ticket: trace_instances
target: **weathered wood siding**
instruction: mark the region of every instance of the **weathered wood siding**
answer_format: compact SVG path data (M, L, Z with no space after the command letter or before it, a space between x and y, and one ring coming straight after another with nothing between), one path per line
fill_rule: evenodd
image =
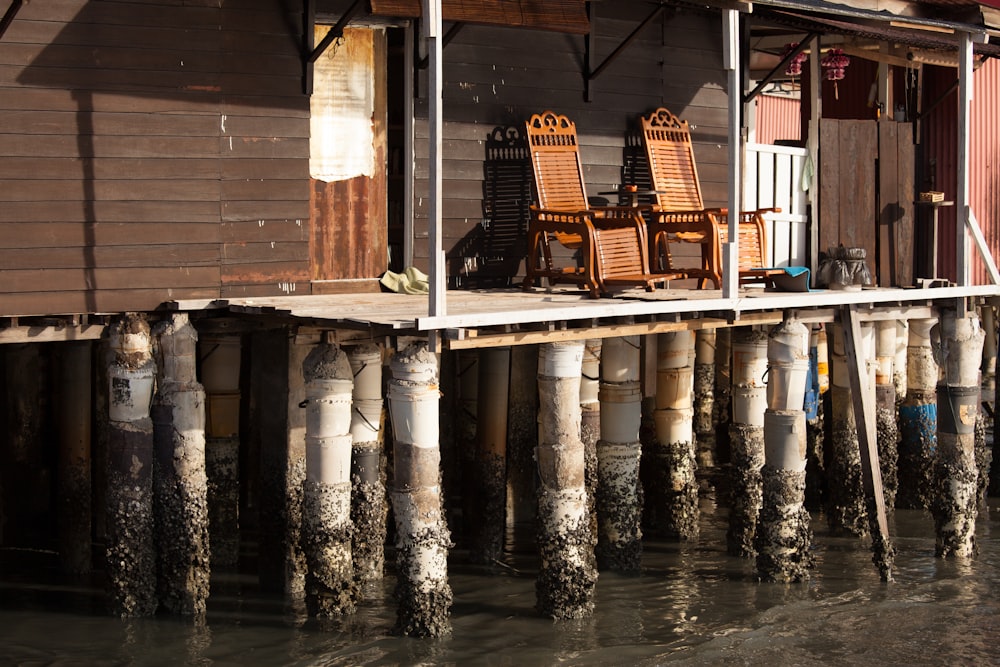
M516 209L516 201L495 202L496 192L506 192L515 199L523 193L516 185L490 182L496 174L520 174L507 155L502 165L485 164L488 149L496 148L495 130L512 128L523 133L524 121L532 114L548 109L568 116L577 123L588 196L621 184L624 166L637 149L625 141L640 115L663 105L692 123L697 160L707 205L725 205L727 129L725 77L721 65L721 22L717 13L681 9L649 24L591 86L592 102L584 99L585 38L580 36L537 31L467 25L444 50L444 177L443 228L451 284L474 284L481 259L497 251L492 227L498 211ZM593 3L593 67L610 55L654 8L646 3ZM418 101L417 114L414 263L427 268L427 148L426 97ZM499 232L523 259L524 245L512 242L509 228Z
M876 122L863 120L835 120L824 118L820 125L820 153L821 159L819 237L819 249L821 253L842 244L846 247L863 248L867 251L867 266L874 276L875 269L876 247L876 166L878 143Z
M288 5L270 0L192 4L168 0L116 1L57 0L25 4L0 42L0 316L148 310L170 299L260 294L309 290L308 98L301 91L300 16L288 14Z

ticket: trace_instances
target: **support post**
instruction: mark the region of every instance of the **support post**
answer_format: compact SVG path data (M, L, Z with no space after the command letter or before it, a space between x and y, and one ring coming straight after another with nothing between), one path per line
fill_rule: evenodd
M701 329L696 332L694 375L694 431L697 444L697 453L696 457L698 468L703 471L713 470L716 464L716 440L713 418L715 414L715 365L717 336L715 329Z
M932 496L932 465L937 449L937 427L938 415L935 389L938 377L938 369L931 346L930 331L936 320L928 319L909 319L906 370L907 385L906 396L899 408L901 438L899 448L897 508L906 509L929 509Z
M890 512L894 506L898 487L897 467L898 463L898 447L899 431L897 421L894 376L894 364L896 349L896 322L891 320L876 322L876 341L875 412L878 452L886 512Z
M305 385L306 419L305 448L306 470L303 492L302 544L307 566L305 586L305 598L308 611L312 616L327 618L355 612L357 594L352 557L351 488L350 474L352 451L351 423L353 384L353 376L347 356L338 346L324 342L311 349L301 367Z
M763 430L766 405L767 337L764 332L744 327L733 330L732 337L732 420L730 426L731 493L732 497L727 534L727 549L730 554L751 559L756 553L754 542L762 500L762 483L761 470L765 462L764 434Z
M479 362L477 424L474 473L475 489L474 514L468 518L472 533L470 548L470 559L481 564L495 564L503 557L506 529L506 459L508 404L510 369L510 347L483 349Z
M968 230L970 211L970 186L969 182L970 154L971 103L973 91L973 50L972 35L967 32L959 32L958 77L959 81L957 118L956 195L956 285L961 286L970 285L970 268L969 264L970 248ZM964 317L966 309L965 299L960 299L957 307L959 317Z
M860 424L854 406L853 399L856 392L851 385L851 369L845 330L848 320L842 319L843 326L832 328L831 426L829 448L827 459L827 487L829 496L826 506L828 524L832 533L850 536L862 536L868 533L867 518L864 494L862 462L859 448L862 442L859 432ZM856 344L859 348L857 353L864 363L874 355L874 329L870 323L865 325ZM872 383L868 381L869 372L864 370L864 391L872 390Z
M738 276L739 240L738 225L742 202L742 172L743 138L742 134L743 80L740 59L740 12L735 9L723 9L723 62L727 75L728 107L728 128L727 163L729 168L727 198L729 212L728 221L729 230L728 241L722 248L723 272L722 298L733 299L738 296Z
M539 442L536 454L539 481L538 496L539 530L538 541L541 563L536 584L536 607L541 614L557 619L583 618L593 614L597 572L594 553L594 538L590 525L585 486L585 464L580 429L581 420L579 397L583 350L583 342L545 343L539 347L538 390L540 399L539 420Z
M259 514L260 536L258 562L261 588L266 591L284 594L290 602L301 604L305 588L306 562L301 543L303 487L306 472L305 449L306 411L300 407L305 399L305 388L301 371L304 360L312 346L312 341L297 342L294 329L280 328L253 335L251 344L254 363L252 381L252 400L256 422L255 431L260 440L259 448L260 462Z
M92 488L91 469L92 403L92 346L89 341L62 343L58 349L58 379L57 384L59 437L58 500L59 552L61 569L68 574L84 574L90 572L92 544L91 540Z
M935 355L942 372L937 391L938 400L937 457L935 461L935 499L932 504L936 533L936 556L971 558L975 553L975 523L978 515L977 472L974 449L975 430L980 396L979 372L985 335L974 312L960 315L954 310L944 312L938 327L939 343L935 350Z
M447 558L451 542L444 516L441 492L438 361L426 344L416 343L395 354L390 363L392 374L388 395L393 437L394 467L394 488L391 496L396 525L397 545L397 612L396 631L407 636L422 637L439 637L449 633L452 591L448 583Z
M206 428L205 461L208 484L208 511L212 566L235 566L239 560L240 534L239 528L240 492L240 423L241 409L240 376L242 365L242 349L240 335L203 332L199 334L198 346L202 385L206 394Z
M865 333L856 313L857 306L849 305L841 308L841 319L844 330L848 371L861 463L861 474L865 498L865 510L868 520L868 528L872 537L873 560L884 582L891 581L894 551L889 538L887 514L881 476L875 419L876 415L874 396L874 379L868 369L869 354L864 341Z
M809 332L805 325L793 319L786 319L769 332L767 346L768 378L767 393L767 408L764 415L764 435L765 459L762 471L763 489L760 519L755 538L757 571L762 580L794 582L808 579L808 569L813 565L810 550L812 536L809 524L809 514L804 506L805 494L807 437L805 413L803 407L809 358Z
M601 363L603 339L588 339L585 343L581 372L580 398L581 418L581 439L584 445L585 469L585 481L592 531L594 535L598 535L598 522L596 504L598 485L598 454L597 449L600 438L601 402L600 403Z
M201 617L205 615L210 586L210 559L208 499L205 453L205 393L197 378L197 333L185 313L178 313L157 324L152 332L156 343L158 376L156 393L152 409L154 436L154 480L156 541L159 566L159 593L162 606L173 613Z
M429 317L446 315L445 294L447 271L442 243L443 239L442 218L443 178L443 89L441 0L422 0L422 25L424 29L429 63L427 91L428 101L429 162L428 185L428 244L430 276Z
M639 484L641 401L639 336L606 339L607 354L602 354L600 372L600 438L596 445L597 469L596 503L598 520L597 559L599 568L627 572L638 572L641 565L641 510Z
M156 371L151 352L149 324L139 315L127 315L109 327L110 346L115 356L109 371L109 419L107 517L107 573L113 611L122 617L150 616L157 610L153 502L153 424L149 414Z
M713 411L712 422L713 426L716 458L716 464L725 464L730 462L730 443L729 434L732 388L732 328L726 327L717 330L716 337L716 344Z
M697 537L699 530L698 486L695 474L696 466L693 424L693 370L695 351L694 331L684 331L659 334L657 338L657 379L655 419L658 445L651 460L654 471L654 483L663 497L650 499L658 504L657 513L661 514L658 529L663 535L682 540L691 540Z
M349 349L348 358L353 377L353 402L350 427L352 442L351 467L351 499L352 551L354 575L361 586L383 580L388 509L385 468L382 384L383 367L381 346L365 344Z

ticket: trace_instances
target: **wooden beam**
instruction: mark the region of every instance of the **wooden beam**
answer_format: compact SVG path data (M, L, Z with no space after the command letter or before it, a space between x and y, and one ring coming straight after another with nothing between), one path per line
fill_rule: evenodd
M842 306L841 314L845 337L845 350L862 466L862 477L869 516L869 522L873 540L874 559L879 568L884 581L891 580L892 549L889 539L888 525L878 453L874 396L874 388L869 386L867 364L861 350L860 319L857 315L857 306Z
M105 328L103 324L85 324L72 326L16 326L0 329L0 344L25 343L39 343L96 340L100 338Z

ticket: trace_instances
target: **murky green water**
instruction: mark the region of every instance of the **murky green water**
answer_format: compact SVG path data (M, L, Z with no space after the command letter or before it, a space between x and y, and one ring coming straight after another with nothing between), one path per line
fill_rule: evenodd
M105 615L102 592L95 586L65 581L57 575L37 571L47 556L5 555L0 581L0 665L302 665L656 665L664 663L762 665L973 665L1000 664L1000 500L991 499L992 511L981 516L977 528L980 556L967 563L935 559L932 521L926 513L897 510L891 528L898 554L895 583L883 585L871 564L867 541L827 537L821 516L814 521L817 565L808 583L792 585L756 583L751 563L725 555L725 514L704 506L701 540L692 545L646 541L642 576L626 577L602 573L597 587L597 614L586 620L555 623L534 612L535 559L529 550L512 554L503 573L493 573L465 564L460 550L453 554L450 579L455 595L452 637L438 640L415 640L389 635L395 614L390 576L350 618L324 624L309 619L279 599L258 594L253 577L228 573L215 574L207 621L199 625L168 617L123 622Z

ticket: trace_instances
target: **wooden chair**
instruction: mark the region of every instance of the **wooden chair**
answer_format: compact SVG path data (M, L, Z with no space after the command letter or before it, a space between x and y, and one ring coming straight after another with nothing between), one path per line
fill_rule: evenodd
M699 279L699 287L707 280L711 280L717 289L721 287L721 245L728 240L728 210L724 208L704 208L688 122L682 121L665 108L660 108L641 118L642 133L649 167L652 188L657 191L648 231L653 259L653 269L667 272L682 271L690 277ZM776 212L780 209L760 209L740 213L739 265L740 269L740 284L769 281L770 276L781 271L763 269L768 258L764 212ZM675 243L697 243L701 245L700 267L688 269L675 266L670 246Z
M595 297L615 286L642 286L651 292L656 282L685 277L679 272L650 273L648 267L648 240L644 221L636 208L618 206L588 207L575 124L565 116L546 111L532 116L526 121L526 134L534 177L536 201L529 214L526 274L522 287L529 291L538 279L547 278L551 285L565 282L579 284ZM553 258L551 240L580 253L579 265L557 266Z

